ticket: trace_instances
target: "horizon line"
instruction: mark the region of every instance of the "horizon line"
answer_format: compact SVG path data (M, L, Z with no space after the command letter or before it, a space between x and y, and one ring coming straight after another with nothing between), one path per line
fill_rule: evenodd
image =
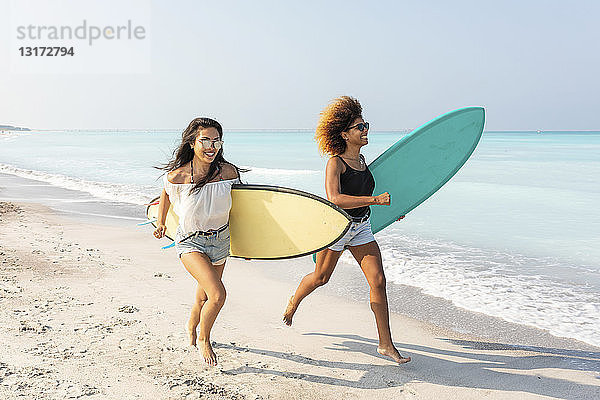
M78 128L56 129L48 129L26 128L29 130L17 129L1 129L7 132L47 132L56 131L87 132L91 131L112 132L123 131L146 132L166 132L168 131L181 132L185 129L177 128ZM484 129L484 132L496 133L497 132L584 132L600 132L600 129ZM316 129L302 128L233 128L229 129L223 129L223 131L236 132L249 132L253 131L272 132L314 132ZM381 132L411 132L417 128L400 128L392 129L388 128L386 129L375 129L371 131L372 133Z
M182 132L183 128L76 128L56 129L46 128L42 129L22 127L18 127L19 129L2 129L3 131L12 132L51 131L113 131L160 132L169 131ZM484 129L484 132L496 133L497 132L570 132L600 132L600 129ZM223 131L241 132L254 131L279 132L314 132L315 128L230 128ZM372 130L373 133L378 132L410 132L416 128L389 128ZM29 129L28 131L22 129Z

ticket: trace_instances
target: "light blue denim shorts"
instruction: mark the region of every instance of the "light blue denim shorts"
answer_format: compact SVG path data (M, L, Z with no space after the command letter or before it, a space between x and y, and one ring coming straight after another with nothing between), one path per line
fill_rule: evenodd
M368 218L362 222L352 222L349 229L341 239L328 248L331 250L336 251L342 251L346 248L352 246L359 246L370 242L375 241L371 228L370 218Z
M190 234L186 235L182 234L178 227L175 242L176 243L175 247L180 258L184 253L197 252L202 253L209 257L210 260L213 265L219 265L224 263L230 255L230 239L229 226L226 229L220 232L207 236L196 234L186 239ZM182 243L182 239L185 239Z

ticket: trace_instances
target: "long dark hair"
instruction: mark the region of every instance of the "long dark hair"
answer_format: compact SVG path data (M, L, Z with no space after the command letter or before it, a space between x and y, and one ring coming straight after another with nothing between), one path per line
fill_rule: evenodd
M171 160L165 164L156 168L169 172L177 169L183 166L192 160L194 156L194 151L192 147L196 140L200 130L210 128L215 128L218 132L220 141L223 137L223 130L220 123L210 118L200 117L192 120L182 134L182 139L180 145L174 151ZM190 189L190 193L197 192L207 183L216 177L220 172L224 164L227 163L233 166L239 174L248 170L241 169L225 160L223 156L223 148L221 148L211 163L207 174Z

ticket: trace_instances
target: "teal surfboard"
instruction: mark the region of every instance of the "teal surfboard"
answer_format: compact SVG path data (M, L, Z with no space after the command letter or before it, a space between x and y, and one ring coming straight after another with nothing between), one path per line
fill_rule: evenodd
M369 166L376 182L374 194L380 194L387 191L391 196L391 206L371 206L371 224L373 232L377 233L419 205L432 195L454 176L470 157L480 140L485 125L485 110L481 107L466 107L446 113L417 128L394 144L372 162Z
M451 179L470 157L479 142L484 128L485 118L485 110L481 107L466 107L446 113L417 128L401 139L374 160L369 166L376 182L374 191L375 195L387 192L391 195L391 206L371 206L371 224L373 232L377 233L419 205L432 195Z

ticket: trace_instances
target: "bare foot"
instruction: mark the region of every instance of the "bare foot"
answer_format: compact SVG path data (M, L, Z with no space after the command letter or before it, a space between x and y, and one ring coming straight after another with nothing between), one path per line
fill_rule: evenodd
M405 358L401 356L397 349L392 345L389 347L378 347L377 350L378 353L384 356L386 356L391 358L399 364L402 364L407 363L411 361L410 357Z
M197 338L197 336L196 327L192 327L189 323L186 325L186 329L190 340L190 346L196 346Z
M210 341L201 341L200 344L199 348L206 363L211 366L216 366L217 364L217 358L215 353L214 352L210 343Z
M292 324L292 319L296 310L293 304L293 302L294 296L292 295L289 300L285 311L283 315L283 320L286 325L291 326Z

